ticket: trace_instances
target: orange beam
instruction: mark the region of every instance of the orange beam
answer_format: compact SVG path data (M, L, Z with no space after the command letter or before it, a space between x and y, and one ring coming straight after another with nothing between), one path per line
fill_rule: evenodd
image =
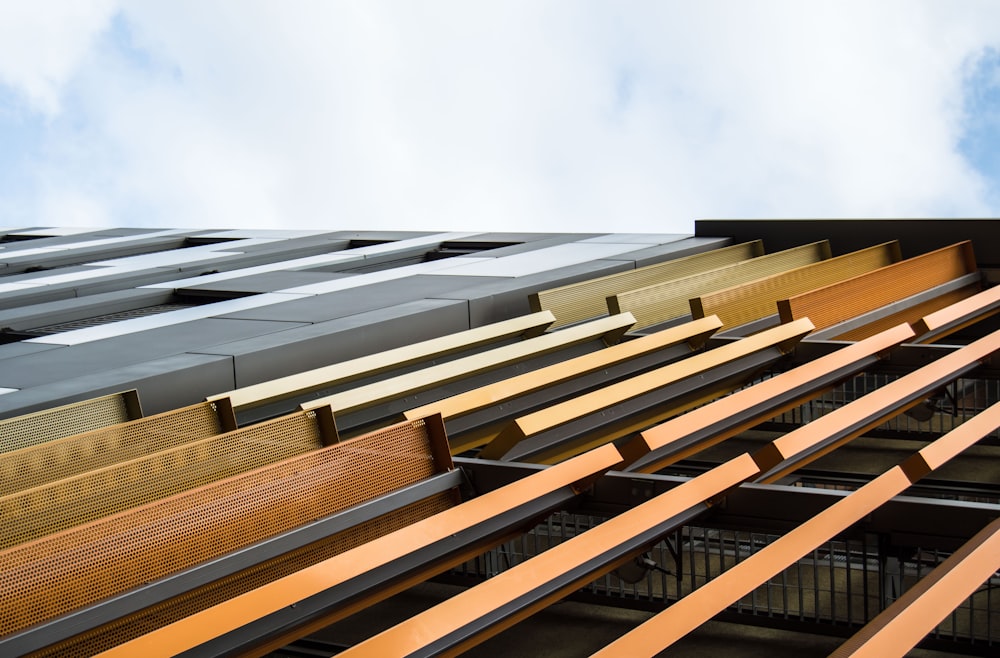
M756 474L757 470L749 456L744 454L605 522L429 609L338 655L356 657L375 657L408 655L448 635L476 623L493 623L469 634L460 642L444 651L441 655L456 655L561 598L599 574L609 571L631 558L633 554L625 554L608 563L606 553L625 538L636 536L645 529L657 527L670 518L710 499ZM559 589L503 618L488 621L484 619L506 602L529 596L539 585L572 572L573 579ZM591 565L587 570L573 571L584 565Z
M925 316L913 324L914 329L918 337L918 342L922 343L935 341L954 332L1000 312L1000 286L995 286Z
M948 615L970 596L1000 568L1000 518L991 523L865 626L836 651L831 654L831 658L888 658L904 656Z
M921 470L912 466L912 458L902 465L894 467L685 597L594 655L609 658L613 656L654 656L720 612L733 602L748 594L765 581L787 567L830 538L858 521L894 496L904 492L914 481L908 475L913 474L918 480ZM926 465L939 465L1000 426L1000 403L977 415L977 424L965 423L934 442L931 448L918 457Z
M402 557L418 549L446 539L457 532L558 489L569 485L581 491L598 475L610 469L621 460L614 446L608 445L546 469L338 555L128 642L100 655L110 657L173 656L261 618ZM389 596L393 591L380 589L365 598L364 605L369 605ZM451 563L435 565L422 574L421 581L451 567ZM333 619L324 618L323 624L332 623ZM355 605L350 611L364 607Z
M905 324L894 327L860 342L852 344L813 361L742 390L644 431L640 435L623 446L622 451L626 464L630 464L652 452L662 451L662 456L655 460L645 460L640 467L628 470L651 473L684 459L750 428L763 421L796 406L816 394L814 382L827 373L843 369L912 338L914 332ZM691 435L694 431L727 421L733 418L743 418L743 422L729 425L692 445L676 450L669 449ZM801 389L803 393L779 407L768 406L768 401L793 389Z

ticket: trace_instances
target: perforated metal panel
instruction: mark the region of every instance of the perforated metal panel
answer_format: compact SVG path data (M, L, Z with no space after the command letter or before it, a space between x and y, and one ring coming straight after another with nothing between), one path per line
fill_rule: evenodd
M448 454L444 433L430 432L423 420L403 423L215 483L0 552L0 634L7 634L167 575L410 484L447 467L440 457Z
M829 244L825 241L802 246L709 271L609 296L607 301L609 310L614 314L629 311L637 318L636 328L646 327L687 315L690 311L689 300L694 297L776 274L821 261L830 257Z
M836 340L858 341L900 323L914 323L924 316L944 308L950 305L968 298L978 292L978 286L947 292L939 296L895 313L878 320L836 336Z
M183 445L11 494L0 499L0 548L4 548L153 501L179 492L320 448L324 443L320 428L313 415L299 413Z
M52 440L127 421L141 416L135 390L105 396L11 418L0 421L0 452L8 452Z
M171 448L181 444L219 434L224 429L213 403L201 403L188 407L47 442L0 455L0 497L93 470Z
M558 327L607 314L607 296L665 281L683 277L710 270L762 255L763 247L761 241L753 241L631 270L539 292L530 296L529 300L534 311L551 310L558 319L553 326Z

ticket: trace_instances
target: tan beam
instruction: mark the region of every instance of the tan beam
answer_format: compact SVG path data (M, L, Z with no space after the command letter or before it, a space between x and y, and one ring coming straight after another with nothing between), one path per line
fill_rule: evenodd
M440 417L398 424L297 457L192 490L24 544L0 551L0 637L127 591L396 490L452 468ZM454 505L458 501L452 492L444 492L353 528L299 551L254 567L118 621L53 648L56 653L90 655L280 577ZM280 432L269 438L281 440Z
M720 328L721 322L715 317L698 320L621 343L593 353L587 354L516 376L410 410L404 413L406 418L417 418L439 412L446 421L486 408L491 407L574 378L601 370L613 365L686 342L691 350L700 349L711 334ZM481 446L488 438L474 437L468 441L462 442L451 436L453 454Z
M0 453L0 497L124 461L236 429L236 421L231 407L224 397L217 402L198 404L42 443L6 453Z
M11 493L0 498L0 548L5 548L178 493L199 486L257 468L334 443L338 439L327 410L323 420L320 414L298 413L180 445Z
M871 272L779 301L778 310L781 320L785 322L808 316L819 330L828 327L976 271L976 263L970 242L965 241L887 266Z
M567 486L582 492L594 478L611 468L621 459L614 446L605 446L495 490L338 555L152 632L108 651L103 655L109 658L131 656L171 656L196 647L214 638L325 591L343 584L437 542L444 541L465 529ZM486 549L484 545L466 547L446 562L435 563L394 587L367 591L361 600L334 611L318 622L327 625L389 596L399 590L431 577ZM296 635L305 635L309 629L298 629ZM502 537L490 542L493 546L502 542Z
M692 316L697 318L715 314L724 322L724 328L729 328L777 314L777 301L889 265L901 259L898 242L893 241L789 270L747 283L701 295L690 300Z
M480 457L487 459L500 459L522 441L577 419L685 379L695 377L711 369L761 351L778 347L786 351L813 328L807 319L798 325L782 325L727 344L565 401L519 418L512 422L481 450ZM663 405L665 414L670 411L669 401L665 400ZM605 442L614 439L607 435ZM792 331L780 330L786 326Z
M828 373L836 372L845 377L856 373L872 357L912 338L914 332L906 325L899 325L863 341L849 345L820 358L739 391L644 431L621 448L627 466L643 459L640 467L626 469L651 473L698 453L800 404L818 393L818 388L829 389L842 379L828 380ZM692 435L713 427L718 428L693 443L688 440ZM788 397L788 391L798 391L794 397ZM772 401L782 399L780 406L775 406Z
M996 519L930 572L835 651L830 654L831 658L891 658L904 656L950 614L985 583L990 586L989 581L1000 567L1000 519Z
M690 312L689 300L695 297L828 259L831 255L828 242L821 241L756 258L736 264L608 296L607 302L610 313L632 312L637 320L635 328L639 329L687 316Z
M587 280L532 294L528 297L531 308L536 311L551 310L557 318L555 327L571 324L607 314L607 297L622 292L715 269L764 255L762 241L756 240L647 266L628 271Z
M438 655L455 655L525 618L592 580L597 575L611 570L633 558L633 551L610 558L606 557L610 548L649 529L659 527L678 513L702 504L756 474L757 469L747 455L743 454L591 529L481 583L351 648L339 655L354 657L403 656L422 650L439 638L458 633L465 627L477 626L475 630ZM495 619L489 626L481 622L506 603L529 598L516 612ZM541 599L533 599L532 592L541 584L559 578L566 578L561 587Z
M68 436L142 417L138 394L134 389L0 420L0 452L7 452Z
M520 335L527 338L541 334L556 319L549 311L543 311L392 349L245 387L210 397L210 401L220 398L230 398L235 409L246 409L308 393L425 361L476 348Z
M634 319L630 314L619 317L608 317L551 332L513 344L496 348L355 388L302 404L301 409L306 410L326 406L332 407L336 413L346 413L367 408L388 400L430 389L532 358L591 341L602 340L607 344L616 344L626 330L633 325Z

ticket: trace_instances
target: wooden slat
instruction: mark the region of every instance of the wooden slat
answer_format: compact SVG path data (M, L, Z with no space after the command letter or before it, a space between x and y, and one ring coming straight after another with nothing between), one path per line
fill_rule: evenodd
M12 451L41 443L142 417L138 395L135 389L123 392L94 398L18 416L0 420L0 452Z
M701 353L680 361L605 387L521 417L510 424L479 453L481 457L487 459L500 459L520 442L574 420L610 407L670 384L694 377L711 369L761 351L779 346L786 350L813 329L807 320L789 332L780 331L782 325ZM670 413L666 400L661 412ZM614 436L603 436L604 441L612 441Z
M208 398L209 402L221 397L230 398L235 409L246 409L346 383L409 365L476 348L520 335L527 338L541 334L556 318L549 312L543 311L500 322L364 356L358 358L248 386Z
M915 456L902 465L894 467L718 576L594 655L599 656L654 656L790 565L902 492L930 470L959 454L969 446L1000 426L1000 403L975 416L976 423L969 421L935 441L927 453Z
M784 322L808 316L819 330L865 313L976 271L976 264L970 241L966 241L893 264L872 272L778 301L779 318Z
M539 292L528 296L531 307L534 311L551 310L556 316L555 328L605 315L607 311L606 297L617 293L718 268L763 255L763 244L758 240L672 260Z
M351 648L339 655L354 657L402 656L425 651L433 644L440 655L455 655L508 627L632 558L635 551L614 552L616 548L629 539L669 524L671 518L720 494L757 473L752 461L744 454L725 463L491 578ZM559 587L539 596L536 590L543 584L552 582L564 578ZM519 603L515 612L498 612L501 608L514 601ZM437 642L449 636L456 639L443 650Z
M696 318L717 315L723 322L725 328L730 328L777 313L777 301L880 268L901 260L898 242L893 241L790 270L751 282L698 296L690 300L692 316Z
M950 614L985 583L990 587L989 581L1000 567L1000 518L984 528L953 554L909 589L833 653L830 658L891 658L904 656Z
M637 319L636 328L640 329L689 315L690 311L689 300L695 297L748 282L827 259L831 256L828 242L822 241L763 256L740 263L612 295L606 299L610 313L632 312Z
M103 655L109 657L142 656L173 656L322 592L335 588L438 542L444 541L468 528L564 487L582 490L590 480L614 466L621 458L613 446L605 446L492 491L334 557L263 586L110 650ZM362 599L323 618L321 623L327 625L389 596L399 589L427 579L465 560L470 551L487 550L485 546L466 547L448 561L433 564L396 587L367 591ZM296 634L304 634L309 631L302 629Z
M426 390L538 356L583 343L602 339L608 344L616 343L624 332L635 322L631 314L620 317L608 317L556 331L515 343L376 382L302 404L303 411L329 405L337 413L346 413L367 408L384 401Z
M624 342L593 353L584 355L516 376L407 411L404 415L408 418L417 418L439 412L445 421L505 402L586 374L605 369L614 364L633 359L686 342L692 350L700 348L711 334L722 325L718 318L705 318ZM489 438L478 436L465 442L459 442L451 436L452 448L455 453L478 447Z
M736 435L772 417L797 406L818 393L820 388L826 389L862 369L877 355L913 337L913 331L906 325L900 325L862 341L846 346L832 353L744 389L645 431L621 448L629 470L652 473ZM829 379L825 375L837 372L839 378ZM790 398L789 391L796 391Z

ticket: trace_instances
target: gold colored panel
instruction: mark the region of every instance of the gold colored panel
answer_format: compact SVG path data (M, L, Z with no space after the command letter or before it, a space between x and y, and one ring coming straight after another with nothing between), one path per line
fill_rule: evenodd
M6 419L0 421L0 452L11 451L98 428L128 421L141 417L137 393L133 390L125 392L113 394Z
M771 254L733 265L608 296L607 302L610 313L632 312L637 319L636 328L643 328L685 316L690 313L689 299L821 261L830 258L830 249L827 241L822 241Z
M760 240L751 242L735 245L614 274L588 280L532 294L529 301L533 310L551 310L557 318L554 328L601 316L607 314L606 297L622 292L711 270L763 255L763 246Z

